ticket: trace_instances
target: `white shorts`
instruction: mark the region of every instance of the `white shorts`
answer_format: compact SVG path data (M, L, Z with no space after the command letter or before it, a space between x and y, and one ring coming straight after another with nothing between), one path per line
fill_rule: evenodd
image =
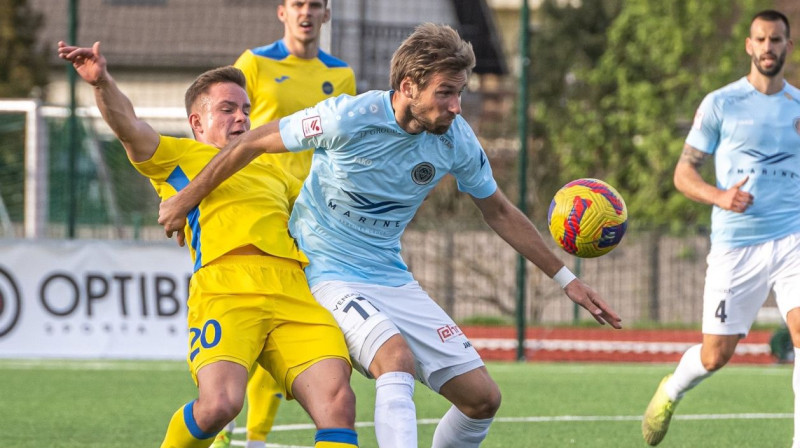
M408 344L415 358L416 376L421 382L437 392L445 382L457 376L483 366L483 362L471 343L454 322L428 295L416 281L396 288L371 284L334 281L326 281L313 286L312 292L317 301L331 312L344 333L354 368L371 379L368 369L379 347L393 335L400 333Z
M800 234L794 234L777 240L754 245L731 249L712 250L707 257L707 270L705 282L703 309L703 333L717 335L747 335L757 313L768 297L770 290L774 291L777 305L785 321L788 311L800 306Z

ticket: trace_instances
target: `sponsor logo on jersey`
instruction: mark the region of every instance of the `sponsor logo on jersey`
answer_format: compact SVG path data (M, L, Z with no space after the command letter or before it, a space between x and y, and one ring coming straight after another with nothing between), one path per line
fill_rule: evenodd
M756 162L764 164L771 165L777 164L789 159L790 159L796 156L790 153L781 152L772 154L768 154L755 149L750 149L743 152L752 158L756 159Z
M321 120L318 115L305 118L302 121L303 135L307 138L319 135L323 133L321 125Z
M454 144L453 143L450 139L443 135L438 135L439 140L446 146L450 149L452 150L454 148Z
M330 95L334 90L333 84L329 81L325 81L322 85L322 90L325 94Z
M397 229L401 229L405 226L399 221L381 219L375 216L390 212L398 209L407 208L410 206L400 202L394 201L387 201L375 202L360 194L343 190L342 191L350 197L352 203L346 203L338 204L331 200L327 204L329 210L349 225L367 232L382 235L388 235L395 234ZM367 216L359 214L358 212L364 212L374 216Z
M289 79L289 76L285 75L278 77L274 78L274 79L277 83L281 83Z
M795 130L799 135L800 133L800 117L798 117L793 120L793 125Z
M421 162L412 169L411 174L412 179L416 184L420 185L424 185L429 183L433 180L436 171L434 166L428 162Z
M395 210L409 207L408 205L395 201L389 201L373 202L363 195L357 193L341 190L346 194L355 202L351 206L352 208L363 211L375 214L383 214Z
M755 163L761 165L768 165L766 166L756 167L735 168L737 174L768 176L788 178L793 179L798 177L798 173L788 170L784 167L769 167L769 165L777 165L794 158L796 155L785 152L780 152L771 154L765 153L755 149L750 149L743 152L747 155L753 158Z
M448 340L458 336L462 335L463 333L460 328L456 325L447 325L437 329L437 332L442 342L446 342Z

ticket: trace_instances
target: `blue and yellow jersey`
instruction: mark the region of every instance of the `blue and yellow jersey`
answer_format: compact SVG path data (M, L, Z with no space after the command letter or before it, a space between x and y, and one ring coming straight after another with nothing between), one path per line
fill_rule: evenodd
M354 95L356 90L353 70L344 62L322 51L313 59L302 59L291 54L283 42L279 40L271 44L245 51L233 65L245 73L247 84L247 93L252 103L251 120L253 128L311 106L327 98L344 94ZM313 150L298 153L268 154L261 157L276 163L302 181L307 177L310 167Z
M259 159L254 161L225 181L208 195L189 214L185 230L186 240L189 245L195 271L231 250L248 245L254 245L264 252L274 256L299 261L304 267L309 261L298 248L288 229L288 221L291 208L300 191L301 183L293 177L287 175L276 167ZM162 200L169 198L186 186L208 163L220 151L216 148L193 140L161 136L159 145L153 157L145 162L131 162L139 172L150 179L153 186Z

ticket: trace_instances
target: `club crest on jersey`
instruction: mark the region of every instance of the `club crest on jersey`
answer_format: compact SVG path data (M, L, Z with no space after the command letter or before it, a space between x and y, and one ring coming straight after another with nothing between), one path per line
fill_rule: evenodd
M312 116L302 120L303 136L307 138L319 135L323 133L321 125L321 120L319 116Z
M326 81L322 84L322 88L323 92L327 95L329 95L332 93L334 89L333 85L330 81Z
M434 166L428 162L421 162L415 166L412 170L411 175L412 179L416 184L420 185L424 185L429 183L433 180L436 171Z

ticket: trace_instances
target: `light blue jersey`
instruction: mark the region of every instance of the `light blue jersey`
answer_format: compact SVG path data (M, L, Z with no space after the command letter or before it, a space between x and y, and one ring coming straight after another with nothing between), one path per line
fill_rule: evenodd
M459 190L478 198L487 198L497 189L488 160L472 130L461 116L457 116L447 133L436 135L425 132L414 135L407 133L396 122L391 104L392 92L372 91L355 97L343 95L325 100L315 106L280 119L280 131L283 142L290 152L315 147L311 171L295 204L290 221L290 231L311 261L305 272L312 286L322 281L336 280L398 286L412 282L413 278L400 254L402 233L428 194L446 174L455 176Z
M713 206L711 243L716 247L741 247L777 239L800 231L800 90L786 83L781 91L772 95L766 95L756 90L745 77L706 96L697 111L692 128L686 140L687 144L701 151L714 155L717 187L726 190L745 177L750 176L742 189L753 194L753 204L743 213L736 213Z

